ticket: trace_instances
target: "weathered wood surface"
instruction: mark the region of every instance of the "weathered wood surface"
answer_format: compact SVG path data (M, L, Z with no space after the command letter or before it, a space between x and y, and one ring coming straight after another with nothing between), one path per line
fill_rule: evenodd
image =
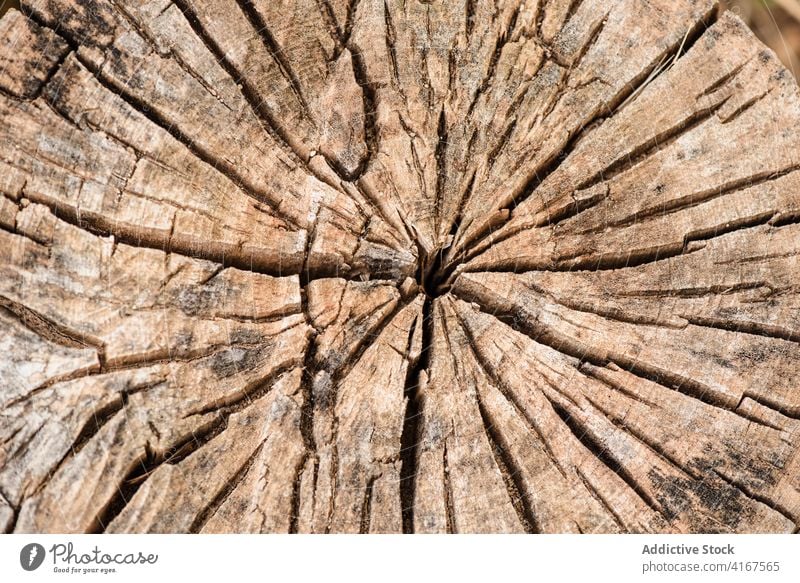
M800 96L793 79L739 21L707 0L460 0L29 0L0 20L0 517L0 530L25 532L795 532L800 519Z

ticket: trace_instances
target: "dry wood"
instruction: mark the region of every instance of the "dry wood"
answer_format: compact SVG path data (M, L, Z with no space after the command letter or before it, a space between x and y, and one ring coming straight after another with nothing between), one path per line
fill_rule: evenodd
M735 16L720 14L714 0L350 0L27 0L0 21L0 531L29 532L796 532L800 521L800 135L800 91L784 69Z

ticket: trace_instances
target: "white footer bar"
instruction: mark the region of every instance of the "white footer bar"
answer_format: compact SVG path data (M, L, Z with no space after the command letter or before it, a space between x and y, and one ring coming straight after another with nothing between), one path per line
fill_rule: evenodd
M299 581L408 583L464 581L539 582L570 580L627 582L632 581L701 581L726 583L730 581L800 582L800 537L767 535L583 535L399 536L199 535L4 535L0 537L0 581L76 581L91 580L141 583L151 577L195 583L256 580L261 581Z

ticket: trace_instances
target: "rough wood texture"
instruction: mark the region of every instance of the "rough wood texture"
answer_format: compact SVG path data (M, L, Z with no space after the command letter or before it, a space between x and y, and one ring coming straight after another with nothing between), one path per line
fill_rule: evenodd
M734 16L719 14L713 0L290 0L29 0L0 22L0 530L27 532L794 532L800 519L800 95L789 74Z

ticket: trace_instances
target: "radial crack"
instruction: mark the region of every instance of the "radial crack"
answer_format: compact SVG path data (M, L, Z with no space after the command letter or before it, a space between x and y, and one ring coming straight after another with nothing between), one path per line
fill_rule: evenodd
M188 533L197 533L201 532L206 523L210 520L221 506L243 481L251 469L261 453L264 446L264 442L262 442L236 472L233 476L205 507L200 510L188 529Z
M620 462L599 442L592 437L588 430L581 425L579 421L561 406L548 398L555 412L569 429L578 441L599 461L622 480L653 512L662 517L669 523L671 522L666 515L661 505L651 496L642 487Z
M526 533L538 533L542 530L537 524L535 512L522 480L522 470L508 451L507 445L497 431L479 396L475 396L486 436L489 442L493 457L507 490L508 496L520 522Z
M652 73L657 70L661 61L671 53L673 63L689 50L702 36L706 29L717 21L717 11L716 7L702 19L678 42L667 48L629 83L625 85L589 118L581 123L579 127L571 132L564 146L555 151L534 170L531 177L518 195L513 198L511 208L515 208L531 197L541 184L563 164L581 141L590 133L596 130L598 121L612 118L630 97L638 91L645 84L653 80ZM469 251L510 221L513 215L509 214L507 219L493 229L478 232L467 240L460 241L462 255L469 255Z
M279 44L275 39L263 17L255 6L252 0L236 0L242 11L250 21L251 25L262 41L267 50L273 58L278 66L282 74L288 82L296 98L308 115L309 110L309 106L303 94L300 82Z
M416 362L409 362L407 370L404 391L406 406L400 444L401 471L400 476L400 490L403 533L414 533L414 517L417 465L421 438L420 431L422 412L422 400L420 396L420 387L423 375L427 375L430 365L431 349L433 338L432 299L426 298L423 304L422 317L422 348ZM410 354L417 323L413 323L410 328L406 354Z

